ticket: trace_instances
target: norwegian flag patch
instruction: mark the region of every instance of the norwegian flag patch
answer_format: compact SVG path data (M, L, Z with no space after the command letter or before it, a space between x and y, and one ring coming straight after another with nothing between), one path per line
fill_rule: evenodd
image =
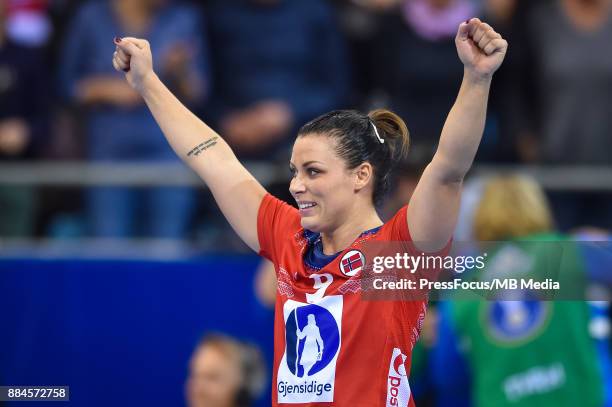
M350 250L341 258L339 266L342 273L348 277L352 277L362 270L365 265L365 256L358 250Z

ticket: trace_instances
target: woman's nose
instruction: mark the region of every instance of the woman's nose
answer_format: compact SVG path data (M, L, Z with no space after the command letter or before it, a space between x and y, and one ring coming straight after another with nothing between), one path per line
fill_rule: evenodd
M301 180L301 179L302 178L297 175L291 179L291 180L289 188L290 193L293 195L300 194L298 193L304 192L305 188L304 184Z

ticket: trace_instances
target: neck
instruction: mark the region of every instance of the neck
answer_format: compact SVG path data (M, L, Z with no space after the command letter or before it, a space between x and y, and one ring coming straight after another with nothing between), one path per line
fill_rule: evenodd
M374 207L370 205L365 209L356 210L347 218L356 220L352 222L343 222L341 226L332 231L321 233L324 254L331 255L339 252L350 246L359 236L363 232L383 224Z

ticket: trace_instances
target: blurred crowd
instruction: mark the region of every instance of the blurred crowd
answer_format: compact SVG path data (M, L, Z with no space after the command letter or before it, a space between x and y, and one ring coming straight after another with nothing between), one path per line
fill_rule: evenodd
M181 1L177 0L0 0L0 162L79 161L95 163L178 163L144 104L111 64L114 36L146 37L152 45L156 72L182 102L219 132L243 159L286 163L296 130L307 121L332 109L389 107L405 119L411 132L411 151L392 201L404 199L421 167L431 159L445 118L456 96L463 72L453 40L459 23L477 15L503 34L510 43L509 56L494 80L485 135L476 161L483 163L559 165L612 165L612 42L612 1L608 0L242 0ZM128 188L122 187L92 187L84 190L22 186L0 186L0 237L132 237L187 238L207 237L220 221L206 193L183 187ZM554 192L550 196L559 229L564 230L583 225L612 228L612 201L610 193L593 191L588 193ZM286 186L271 188L281 196Z

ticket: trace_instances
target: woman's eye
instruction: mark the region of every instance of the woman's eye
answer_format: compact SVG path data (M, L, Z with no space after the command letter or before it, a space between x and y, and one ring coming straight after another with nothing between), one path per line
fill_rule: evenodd
M312 168L307 170L309 175L314 176L312 175L316 175L320 173L321 172L316 169L314 169Z

